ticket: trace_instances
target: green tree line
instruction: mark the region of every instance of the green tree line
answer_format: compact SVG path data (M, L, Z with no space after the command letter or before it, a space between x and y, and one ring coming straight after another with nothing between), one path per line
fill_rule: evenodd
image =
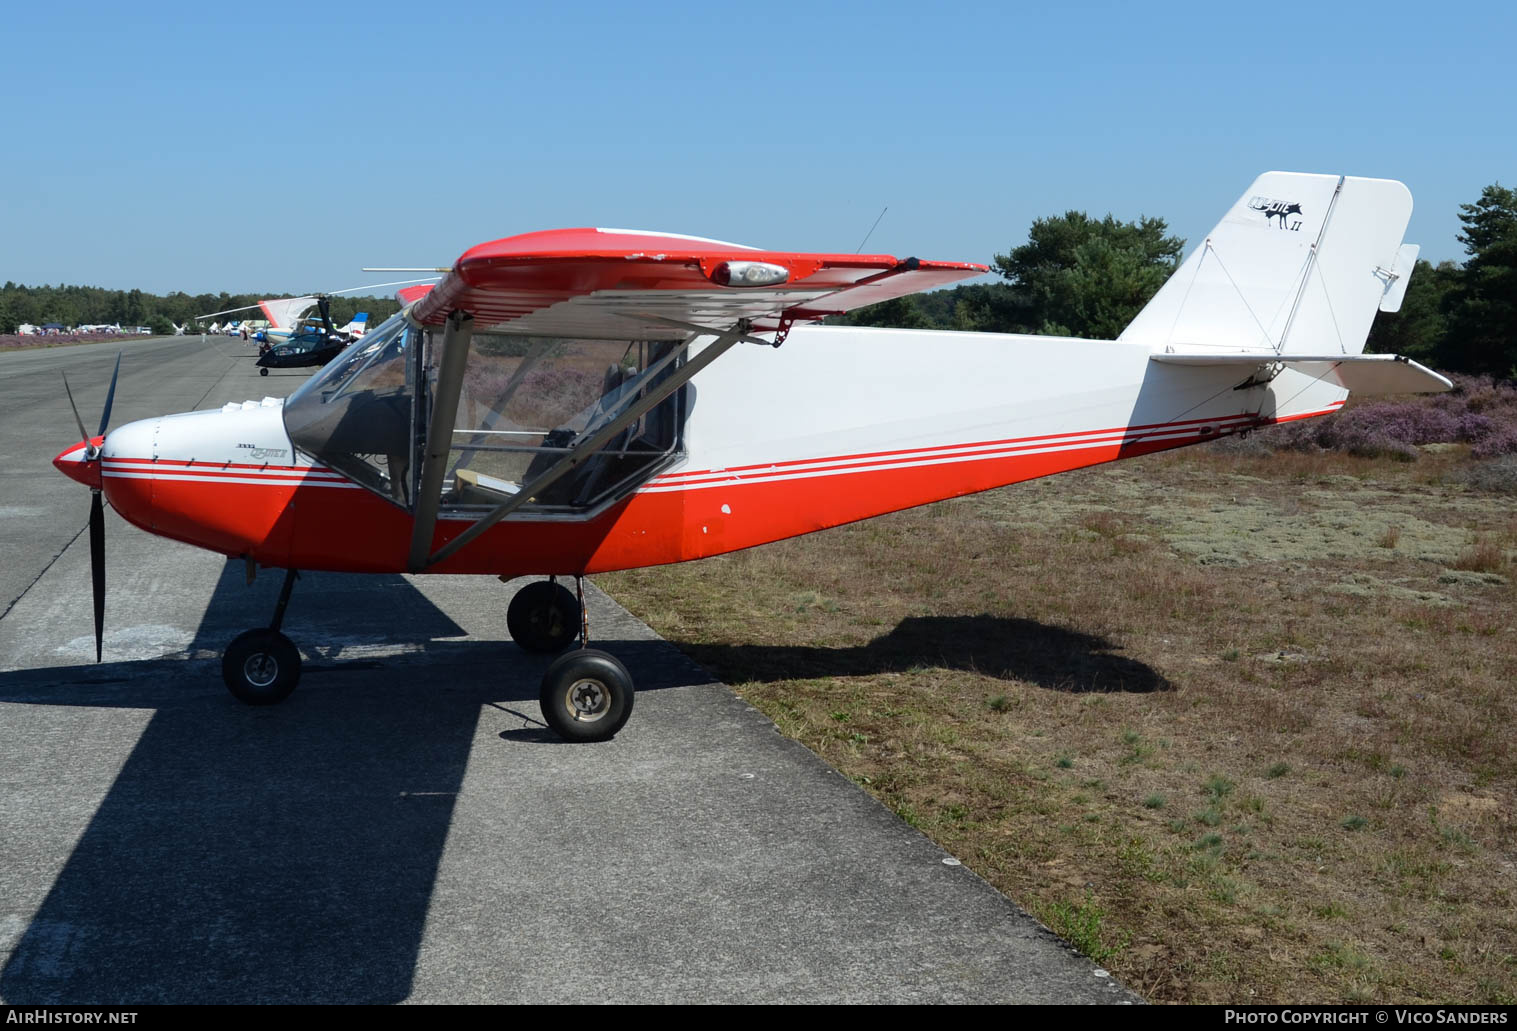
M841 324L1051 335L1114 340L1178 266L1184 241L1168 234L1163 218L1141 218L1136 222L1121 222L1108 215L1100 221L1075 210L1033 222L1027 243L994 257L992 265L1002 282L969 285L890 300L834 319ZM1517 191L1494 184L1485 188L1476 203L1461 205L1459 238L1468 256L1464 263L1418 261L1399 313L1378 313L1366 347L1372 353L1400 353L1442 370L1517 379Z
M174 325L192 324L197 317L213 312L254 305L268 295L219 293L191 295L179 291L161 296L137 290L109 290L97 287L64 285L31 287L7 281L0 289L0 334L15 333L21 324L43 325L54 321L68 327L89 324L114 324L151 327L155 333L171 333ZM400 309L393 297L361 297L343 296L330 299L333 324L344 325L359 311L368 311L373 326ZM262 318L261 312L254 310L214 319L221 322L229 318Z

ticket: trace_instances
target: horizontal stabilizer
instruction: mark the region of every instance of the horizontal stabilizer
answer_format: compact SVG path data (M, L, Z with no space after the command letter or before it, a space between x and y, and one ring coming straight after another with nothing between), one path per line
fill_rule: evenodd
M1263 370L1267 376L1274 370L1288 368L1313 378L1334 382L1350 392L1372 394L1430 393L1448 391L1452 386L1452 381L1401 355L1291 355L1287 357L1255 353L1221 354L1212 353L1192 354L1163 353L1150 355L1152 361L1168 364L1211 367L1235 367L1242 376L1250 369Z

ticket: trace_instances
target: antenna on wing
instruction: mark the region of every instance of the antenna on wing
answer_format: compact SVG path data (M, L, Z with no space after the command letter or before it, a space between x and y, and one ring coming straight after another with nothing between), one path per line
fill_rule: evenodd
M876 228L888 210L888 205L881 209L883 210L873 223L863 239L856 249L855 254L861 253L865 244Z

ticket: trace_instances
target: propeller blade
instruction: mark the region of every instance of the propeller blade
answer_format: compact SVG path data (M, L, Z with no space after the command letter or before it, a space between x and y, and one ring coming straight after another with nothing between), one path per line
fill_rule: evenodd
M63 374L63 380L65 388L79 431L81 440L87 441L90 439L85 429L73 398L67 381L66 374Z
M118 352L116 363L102 415L98 436L103 436L106 432L113 404L114 395L121 361L122 353Z
M89 527L93 590L94 625L97 656L97 662L101 662L105 595L104 530L103 503L101 491L92 491Z

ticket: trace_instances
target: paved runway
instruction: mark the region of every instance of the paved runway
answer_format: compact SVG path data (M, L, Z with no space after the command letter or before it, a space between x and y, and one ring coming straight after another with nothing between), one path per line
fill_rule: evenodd
M240 564L134 530L108 510L105 662L93 663L85 489L55 472L49 460L78 437L58 373L66 370L88 430L96 428L117 347L89 345L0 355L0 783L0 1001L7 1003L295 1002L1136 1002L1136 998L803 748L601 593L592 595L592 635L631 668L640 690L630 724L609 744L568 746L541 727L535 695L545 661L519 651L503 628L511 588L487 577L304 575L284 624L308 662L299 690L284 705L258 710L234 702L219 681L219 653L238 631L267 623L281 576L269 571L247 588ZM127 342L112 423L294 391L305 369L256 376L246 343L196 336Z

